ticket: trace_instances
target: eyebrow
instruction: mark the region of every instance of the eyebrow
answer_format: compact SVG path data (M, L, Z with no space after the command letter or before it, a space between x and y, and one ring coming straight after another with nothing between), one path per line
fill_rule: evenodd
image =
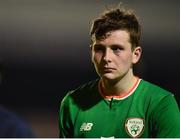
M117 44L113 44L108 47L123 47L123 45ZM96 44L92 45L94 46L97 47L99 46L103 46L104 48L105 45L98 43Z
M100 46L106 46L102 44L95 44L92 46L97 46L95 47Z
M111 47L123 47L123 45L117 44L112 44Z

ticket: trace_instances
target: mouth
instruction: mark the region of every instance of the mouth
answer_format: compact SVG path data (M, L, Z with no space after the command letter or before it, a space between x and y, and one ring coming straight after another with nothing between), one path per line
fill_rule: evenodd
M114 71L116 69L114 68L108 67L104 67L102 68L104 73L110 73Z

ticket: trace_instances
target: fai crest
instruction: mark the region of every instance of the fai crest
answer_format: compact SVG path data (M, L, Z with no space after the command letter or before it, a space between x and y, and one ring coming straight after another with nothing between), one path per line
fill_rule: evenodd
M126 121L125 125L126 129L127 132L130 136L136 138L134 137L139 137L142 133L144 129L144 120L140 118L128 118Z

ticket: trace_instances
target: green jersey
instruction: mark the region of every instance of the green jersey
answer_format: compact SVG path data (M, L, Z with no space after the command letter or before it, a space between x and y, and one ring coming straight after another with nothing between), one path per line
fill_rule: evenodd
M154 137L158 137L162 138L167 137L171 138L174 137L180 137L180 113L179 108L173 95L169 92L163 89L144 80L140 79L139 78L138 82L127 96L117 99L113 98L109 99L103 97L100 92L99 85L99 80L93 81L81 86L75 90L69 92L64 98L61 103L59 117L60 137L75 137L79 138L83 137L88 138L110 138L108 137L117 138L141 137L143 138Z

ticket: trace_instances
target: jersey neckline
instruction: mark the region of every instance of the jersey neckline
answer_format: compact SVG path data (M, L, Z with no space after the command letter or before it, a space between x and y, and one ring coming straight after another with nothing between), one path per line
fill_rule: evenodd
M115 100L122 100L128 97L134 93L139 84L141 80L140 78L136 76L136 81L133 85L130 89L128 89L130 90L125 93L122 94L124 95L112 96L106 96L104 92L103 93L102 84L102 80L99 80L98 85L98 89L100 94L103 98L107 100L111 100L113 98Z

